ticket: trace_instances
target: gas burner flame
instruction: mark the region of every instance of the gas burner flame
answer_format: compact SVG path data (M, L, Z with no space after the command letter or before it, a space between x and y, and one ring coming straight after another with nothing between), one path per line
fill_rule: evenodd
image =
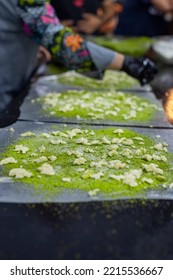
M172 125L173 123L173 89L169 89L171 90L168 90L165 94L163 98L163 105L166 116L168 120Z

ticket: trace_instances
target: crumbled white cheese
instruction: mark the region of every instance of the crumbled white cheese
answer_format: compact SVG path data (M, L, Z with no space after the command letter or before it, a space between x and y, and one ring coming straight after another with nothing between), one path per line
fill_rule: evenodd
M159 144L154 145L154 149L158 150L159 151L163 151L164 149L164 147L162 143L157 143Z
M123 141L123 144L129 146L133 145L135 143L130 139L125 139L127 140Z
M151 155L147 154L146 154L142 156L142 160L143 159L147 161L152 161L153 157Z
M85 158L81 157L80 157L76 159L75 159L73 163L75 165L81 165L85 164L87 160Z
M60 132L61 131L52 131L51 135L52 134L54 136L58 136Z
M168 144L165 142L163 142L163 146L166 147L168 147Z
M119 139L117 138L113 138L111 142L112 144L116 144L119 143Z
M104 173L100 171L101 172L99 172L95 174L90 175L90 178L97 180L98 180L105 175L104 174Z
M16 161L13 157L7 157L9 158L4 158L4 159L0 161L0 165L5 165L10 164L17 163L17 159Z
M166 162L167 162L167 158L165 156L161 155L160 156L155 154L152 155L153 160L161 161Z
M109 168L114 168L118 170L120 169L124 169L126 167L126 163L123 163L119 160L112 160L114 161L110 161L109 164Z
M108 152L108 156L112 157L113 156L117 154L118 152L116 150L112 150Z
M159 168L157 164L152 163L150 164L144 164L142 165L143 169L147 172L156 174L163 175L163 170Z
M124 132L124 130L122 129L117 129L112 132L115 134L123 134Z
M42 156L38 158L33 160L33 162L40 163L48 161L47 157L43 156Z
M14 132L14 128L10 127L12 128L9 128L10 133L11 132Z
M14 151L18 152L19 153L25 154L26 153L30 150L29 148L22 145L16 145L14 149Z
M35 133L34 133L30 131L24 133L23 134L22 132L21 137L26 137L35 136Z
M132 153L134 152L129 149L124 149L121 154L123 156L129 159L133 158Z
M134 140L143 142L145 140L143 138L139 137L133 137Z
M124 114L123 116L124 120L127 120L132 118L136 118L137 116L137 115L136 111L132 110L129 112L129 115Z
M111 150L118 150L119 146L115 144L113 144L108 147L110 151Z
M85 154L79 150L76 150L74 154L77 158L80 158Z
M51 116L56 114L56 112L55 111L51 111L50 114Z
M90 148L86 148L85 151L87 153L94 153L94 150Z
M124 179L124 175L117 175L111 174L110 173L109 178L119 181L120 181Z
M23 168L13 168L15 169L11 169L9 173L10 178L11 177L14 177L19 179L24 178L30 178L34 175L32 173Z
M90 167L102 168L100 167L104 166L107 166L108 164L106 161L102 160L97 162L92 162L90 163Z
M44 145L43 145L39 147L38 146L38 151L41 153L46 151L46 149Z
M33 157L38 156L38 154L36 153L31 153L30 156Z
M55 156L49 156L48 159L52 162L56 161L57 159L57 157Z
M102 139L102 143L105 144L111 145L109 144L111 144L110 140L106 137L104 136Z
M153 180L149 178L145 178L145 176L142 180L142 182L150 184L154 183L153 182Z
M71 156L71 155L75 154L75 151L73 150L68 150L67 153L67 155Z
M112 110L109 110L105 111L105 114L106 116L109 115L117 116L117 112Z
M121 138L113 138L112 140L112 144L119 144L123 143L126 139L125 137Z
M53 167L49 164L48 163L44 163L43 165L38 168L38 172L39 170L41 174L50 175L50 176L55 175L55 171Z
M59 111L65 113L69 111L73 111L74 109L74 108L71 104L67 104L65 105L63 106L65 107L60 108Z
M59 135L60 137L69 138L69 134L68 136L66 133L59 131ZM70 131L69 130L69 132L70 132Z
M72 131L67 131L68 136L70 139L74 139L72 138L74 137L78 134L76 132Z
M137 110L137 111L142 112L144 109L142 107L138 107Z
M87 139L83 137L76 140L76 142L77 144L88 145L88 139Z
M137 156L140 156L146 153L146 149L144 148L139 148L141 149L136 149L138 150L134 151Z
M94 170L89 169L85 170L85 171L82 176L83 179L87 179L91 178L91 176L94 172L92 171Z
M51 139L50 142L50 143L54 145L59 145L61 144L64 145L68 143L66 142L65 141L61 139L55 140Z
M99 189L95 189L90 191L89 190L88 194L90 197L94 197L98 195L97 194L101 191Z
M133 169L135 170L131 170L129 173L133 175L136 179L139 179L141 176L143 172L142 169Z
M162 158L158 155L157 154L153 154L152 157L153 161L154 160L160 161L161 159Z
M48 139L49 137L50 139L51 135L47 133L42 133L41 136Z
M128 185L132 187L137 187L138 185L138 184L136 180L140 178L142 174L142 170L140 169L135 169L137 170L132 170L127 173L124 174L124 176L123 183Z
M62 178L62 181L65 182L69 182L70 183L71 182L71 178Z
M85 170L85 168L79 168L75 170L78 172L84 172Z
M129 173L125 173L123 181L123 183L129 185L131 187L137 187L138 185L137 180L136 182L136 178L133 174Z
M80 129L76 128L72 130L74 133L79 134L83 134L84 132Z

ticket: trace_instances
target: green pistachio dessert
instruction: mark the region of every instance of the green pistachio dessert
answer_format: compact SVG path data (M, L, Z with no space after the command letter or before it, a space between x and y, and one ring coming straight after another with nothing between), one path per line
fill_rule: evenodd
M71 90L61 93L50 93L45 96L31 102L36 102L41 104L43 109L46 114L56 117L72 118L90 120L104 120L124 122L129 121L133 122L137 121L146 122L152 119L156 113L157 113L163 109L157 105L152 103L146 99L135 95L131 93L125 93L117 91L93 91L83 90L79 91L75 90Z
M70 71L65 73L61 75L59 75L58 80L59 83L71 86L81 87L89 89L112 89L112 90L125 88L129 88L137 86L139 86L139 84L137 80L131 77L124 72L107 70L105 73L104 77L102 80L92 79L94 78L89 78L74 71Z
M57 130L48 130L41 132L32 132L28 131L21 134L20 138L14 143L9 146L1 156L0 166L2 170L3 176L8 176L12 178L16 181L22 182L30 188L32 188L37 192L50 197L60 193L65 190L79 190L85 193L91 197L106 197L110 198L129 197L136 197L144 194L148 190L166 187L173 187L173 166L172 164L173 156L169 151L168 145L160 139L156 141L150 138L129 130L113 128L92 130L84 128L69 128L65 127L59 131L57 126Z
M146 54L153 43L154 41L153 39L146 37L131 38L121 39L112 38L102 37L94 37L93 40L96 43L100 45L118 52L136 57L138 57L142 56Z

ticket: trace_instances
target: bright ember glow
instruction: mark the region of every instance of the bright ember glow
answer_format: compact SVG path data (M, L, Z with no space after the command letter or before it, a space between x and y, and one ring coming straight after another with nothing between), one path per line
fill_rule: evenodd
M163 100L163 104L166 116L167 116L168 121L172 124L173 124L173 89L169 90L168 93L167 91Z

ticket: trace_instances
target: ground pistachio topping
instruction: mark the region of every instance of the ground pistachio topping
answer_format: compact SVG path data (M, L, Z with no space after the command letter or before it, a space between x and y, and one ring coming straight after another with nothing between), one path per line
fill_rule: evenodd
M138 81L128 75L124 72L115 71L107 70L105 73L103 80L98 80L89 78L85 76L79 74L74 71L70 71L63 74L58 77L58 82L69 85L73 86L77 86L85 88L94 89L110 89L114 88L117 89L130 87L137 86L139 85ZM90 98L87 92L84 97L86 101Z
M58 194L66 189L71 190L79 190L85 192L90 196L108 196L113 198L124 197L133 197L144 194L148 190L159 188L172 187L173 177L172 168L173 156L169 151L169 145L166 152L164 149L168 145L159 138L159 144L155 136L153 139L130 130L110 128L96 129L82 129L56 126L61 130L56 130L46 129L49 131L40 132L34 131L36 137L21 137L9 146L2 155L2 159L0 163L3 177L11 177L15 180L22 182L32 188L36 190L51 196ZM52 141L59 141L60 137L66 140L56 145L52 145ZM141 140L145 144L141 147ZM48 134L51 137L44 137ZM70 135L74 137L65 137Z
M77 119L104 120L124 122L127 120L131 122L138 121L138 122L142 121L146 122L152 119L157 112L163 109L158 106L156 107L148 100L131 93L125 93L114 90L97 91L79 90L68 90L62 94L58 93L49 93L45 96L37 99L37 103L41 104L44 112L48 115L52 114L54 111L54 117L73 118ZM71 138L75 137L80 131L75 131L75 130L64 136L67 138L69 137ZM117 129L113 131L117 135L123 134L123 129ZM56 132L60 137L60 131ZM86 94L88 98L86 100ZM142 143L144 141L141 139Z

